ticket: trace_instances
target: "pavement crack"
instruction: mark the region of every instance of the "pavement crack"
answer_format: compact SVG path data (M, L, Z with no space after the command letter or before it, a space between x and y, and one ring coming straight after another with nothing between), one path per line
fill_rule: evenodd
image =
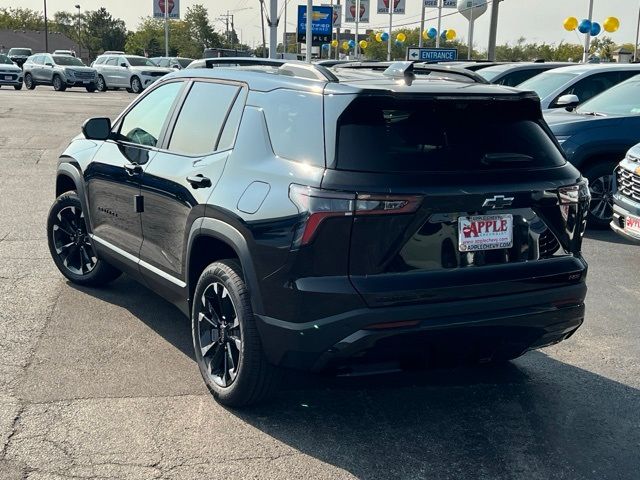
M18 425L24 412L26 408L26 404L21 404L13 420L11 425L9 434L6 440L3 445L2 450L0 453L0 460L5 459L8 448L11 441L13 437L17 431Z

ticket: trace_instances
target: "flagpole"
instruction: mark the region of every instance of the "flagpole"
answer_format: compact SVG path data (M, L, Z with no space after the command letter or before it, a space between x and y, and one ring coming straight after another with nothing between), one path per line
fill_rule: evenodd
M392 57L392 32L393 16L394 4L394 0L389 0L389 35L388 42L387 61L391 61Z
M423 48L423 34L425 26L425 0L420 0L422 1L421 14L420 30L419 35L419 48Z
M436 48L440 48L440 35L442 16L442 8L443 8L442 4L443 0L438 0L438 18L437 27L436 44Z

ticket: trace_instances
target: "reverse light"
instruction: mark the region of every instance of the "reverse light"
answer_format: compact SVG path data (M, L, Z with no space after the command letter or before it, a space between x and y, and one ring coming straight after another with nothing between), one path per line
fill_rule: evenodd
M402 214L415 212L420 204L421 197L415 196L407 196L364 194L319 189L301 185L291 184L289 191L289 197L304 217L303 221L298 225L292 246L296 248L310 243L322 222L327 218L336 217L371 215Z

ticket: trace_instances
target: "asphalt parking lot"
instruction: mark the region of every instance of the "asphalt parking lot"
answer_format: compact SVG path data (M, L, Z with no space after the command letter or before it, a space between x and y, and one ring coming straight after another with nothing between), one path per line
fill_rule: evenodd
M171 305L125 276L105 290L82 289L65 282L52 263L46 246L45 219L54 194L54 175L57 156L90 116L116 116L135 96L122 92L88 94L78 88L59 94L47 86L31 91L0 88L0 479L117 478L121 479L272 478L458 479L462 478L513 479L640 479L640 246L629 245L609 232L589 232L584 248L590 269L587 321L568 342L530 354L503 367L446 370L423 373L339 379L297 377L270 404L238 413L217 406L206 390L192 356L189 322Z

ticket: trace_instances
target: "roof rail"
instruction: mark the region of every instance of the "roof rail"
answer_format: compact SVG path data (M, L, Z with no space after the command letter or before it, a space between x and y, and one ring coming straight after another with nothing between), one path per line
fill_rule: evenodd
M228 66L246 67L255 66L268 66L277 67L282 74L292 76L331 82L338 82L338 78L327 68L323 66L311 64L305 62L277 59L246 57L222 57L205 59L205 64L206 68L212 68Z

